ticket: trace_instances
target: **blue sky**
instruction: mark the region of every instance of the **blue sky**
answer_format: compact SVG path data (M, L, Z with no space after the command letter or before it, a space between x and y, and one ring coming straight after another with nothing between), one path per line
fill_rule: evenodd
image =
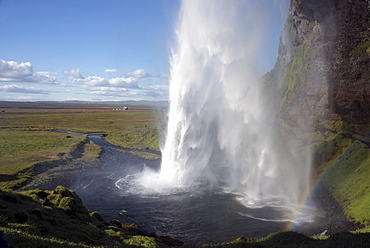
M89 101L148 100L168 100L169 55L174 39L174 29L180 5L180 0L31 0L0 0L0 91L0 100L39 101L83 100ZM272 23L268 45L265 50L265 54L261 60L265 71L270 70L276 59L278 45L282 22L278 5L272 16ZM288 0L271 0L271 2L284 1L287 8Z

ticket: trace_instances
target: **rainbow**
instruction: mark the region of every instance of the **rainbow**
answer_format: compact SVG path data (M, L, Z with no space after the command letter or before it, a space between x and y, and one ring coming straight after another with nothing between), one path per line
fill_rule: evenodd
M343 154L347 154L347 151L351 149L352 145L349 145L342 153L342 155L339 155L337 159L330 161L327 165L323 166L323 168L316 176L312 181L310 185L303 195L302 196L299 205L298 203L297 211L294 212L291 217L292 221L287 223L285 227L285 230L294 230L294 229L299 222L299 217L303 215L304 215L306 208L309 204L310 198L311 200L314 196L316 191L319 187L322 187L327 175L331 174L334 169L342 162Z

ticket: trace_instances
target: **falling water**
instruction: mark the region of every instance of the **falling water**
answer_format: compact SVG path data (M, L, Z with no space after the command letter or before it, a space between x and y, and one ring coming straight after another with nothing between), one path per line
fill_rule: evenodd
M310 171L308 160L298 156L289 140L279 135L276 109L265 104L262 95L263 89L258 66L259 56L269 13L265 8L273 8L272 4L265 1L206 1L183 1L176 32L177 36L177 43L172 53L170 89L170 106L168 116L168 129L164 147L162 151L162 164L158 179L173 187L185 187L204 184L214 187L222 187L225 191L238 194L242 202L251 207L256 206L277 205L290 208L295 207L308 184Z

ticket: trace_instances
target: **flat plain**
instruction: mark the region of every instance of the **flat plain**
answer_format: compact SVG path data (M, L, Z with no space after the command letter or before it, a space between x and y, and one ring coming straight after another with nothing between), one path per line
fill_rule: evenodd
M133 148L159 150L158 143L165 116L165 106L147 103L147 105L129 105L126 111L123 104L111 103L102 104L98 103L37 102L36 102L0 102L0 188L16 188L23 184L35 174L35 164L53 161L81 158L85 160L99 157L99 148L90 141L86 135L80 135L75 133L93 134L100 135L113 144L128 148ZM53 130L68 131L77 133L53 132Z

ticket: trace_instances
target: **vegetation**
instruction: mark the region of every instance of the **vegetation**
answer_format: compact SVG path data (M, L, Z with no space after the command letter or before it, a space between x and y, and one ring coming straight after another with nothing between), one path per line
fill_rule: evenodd
M94 106L90 105L71 105L60 103L30 103L26 105L19 103L12 103L11 108L7 108L0 115L0 170L0 189L13 189L22 187L27 183L36 187L41 184L50 182L61 176L70 174L73 169L83 169L88 166L94 166L94 162L99 156L101 148L93 143L85 136L70 133L56 132L50 130L61 130L93 134L98 134L109 137L114 143L125 147L158 150L158 143L159 135L154 127L156 122L156 116L153 109L141 107L128 111L115 111L111 106L101 105ZM148 154L141 153L135 155L148 157ZM157 112L157 115L163 115L163 112Z
M11 247L114 247L112 246L121 247L140 246L153 247L164 246L170 242L181 244L181 242L168 237L161 237L154 234L150 234L136 225L129 223L123 224L116 220L105 222L100 214L96 212L91 213L84 207L81 200L73 191L69 190L62 186L58 186L52 191L48 191L34 190L17 193L10 191L0 191L0 230L4 232L9 242Z
M351 50L346 50L342 52L341 53L340 55L344 57L347 57L356 56L363 53L368 52L370 52L370 41L366 41L358 45L358 46Z
M241 237L232 242L213 245L208 245L204 247L225 247L235 248L239 247L248 248L255 248L259 247L274 248L288 247L293 248L297 247L302 248L308 248L315 247L319 248L340 247L346 247L350 248L355 247L362 248L368 247L368 242L370 234L360 234L344 233L336 234L328 238L324 239L318 239L314 238L298 233L291 231L283 232L275 233L270 235L265 238L255 241L245 237Z
M158 155L153 153L145 152L135 151L131 151L132 154L138 156L139 156L145 159L152 160L160 159L161 157Z
M158 132L156 128L148 128L146 127L142 128L138 127L140 128L136 128L110 134L105 138L107 141L115 145L121 146L127 148L146 149L155 150L159 151L159 137Z
M61 186L57 186L53 191L31 190L17 193L12 191L0 191L0 230L4 232L11 247L128 247L153 247L182 246L181 242L172 238L149 233L133 223L120 223L117 219L106 222L100 213L88 211L83 205L81 200L76 193ZM346 233L337 234L323 240L311 238L301 234L289 231L272 234L265 238L258 240L242 237L228 243L209 245L203 247L367 247L370 237L369 233L356 234Z
M27 168L30 164L44 161L48 161L70 156L75 147L81 142L84 141L85 137L76 135L68 135L57 133L42 131L33 132L31 131L21 131L6 129L2 129L0 132L0 157L1 155L0 167L3 174L13 174Z
M0 153L2 158L0 162L1 173L0 178L0 188L4 189L9 188L18 188L21 186L33 176L39 173L44 169L53 167L58 164L68 161L81 155L78 151L83 146L89 147L90 151L86 150L86 156L91 157L96 157L99 152L96 147L94 149L92 144L89 144L86 136L71 135L67 136L63 134L43 131L32 132L28 131L0 130L1 137L0 142Z
M307 85L305 85L307 78L309 65L308 64L308 55L312 56L311 51L312 46L313 34L314 23L310 23L309 28L308 26L309 32L309 36L307 42L300 44L297 48L297 50L290 64L286 70L282 92L283 95L282 104L290 105L294 99L302 93L300 92L305 92Z
M117 247L139 246L152 247L180 245L180 242L169 237L162 237L149 233L132 223L121 223L116 220L106 222L101 214L87 210L74 192L60 186L51 191L36 189L42 186L52 188L61 182L59 178L70 178L73 173L97 165L101 148L82 135L47 131L54 129L100 134L113 144L128 148L158 150L159 136L153 112L146 109L128 112L111 111L106 108L101 107L96 109L40 109L20 109L8 110L0 115L0 154L2 158L0 162L1 173L0 180L0 230L4 232L12 247L30 246L35 247ZM367 247L369 239L369 222L370 218L367 204L370 200L369 181L370 168L368 165L370 157L369 150L370 139L357 136L354 128L348 124L334 122L330 132L317 134L313 146L316 155L314 163L323 165L317 171L327 177L328 186L343 208L349 219L362 224L364 228L355 233L342 233L326 237L309 237L293 232L284 232L273 234L263 239L257 240L241 237L232 242L205 246L208 247L360 247ZM148 159L157 159L160 157L153 152L129 151L133 154ZM7 190L20 187L33 190L17 192ZM289 90L295 90L294 82ZM295 131L286 126L286 130ZM116 149L123 152L128 152L123 149ZM302 138L309 134L301 134Z
M370 214L368 204L370 201L370 167L368 166L370 162L370 156L369 143L361 139L356 139L351 135L347 133L339 133L334 137L315 145L316 153L322 164L318 171L326 177L327 186L333 194L336 199L340 204L349 220L360 223L364 226L364 231L370 231Z
M112 110L112 108L107 106L97 106L93 108L89 105L89 107L71 108L73 107L67 108L62 104L56 108L47 108L47 102L45 105L35 106L35 108L14 108L8 109L0 115L0 128L9 128L25 130L47 130L58 129L86 133L98 133L105 134L133 128L149 126L155 126L156 119L153 111L149 108L138 108L134 110L120 111ZM157 114L161 114L161 112L157 112Z

